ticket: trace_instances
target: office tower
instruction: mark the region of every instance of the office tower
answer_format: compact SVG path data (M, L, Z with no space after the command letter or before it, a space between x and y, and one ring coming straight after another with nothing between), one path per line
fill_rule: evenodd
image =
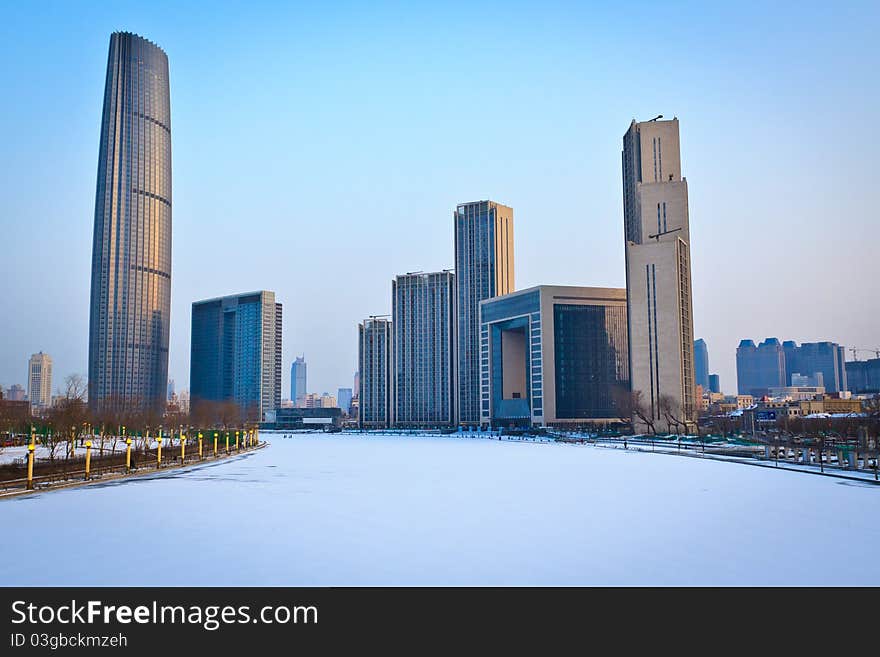
M108 59L99 150L91 276L88 394L92 409L109 408L163 411L166 397L170 310L172 201L171 182L171 136L168 59L163 51L151 42L134 34L120 32L111 34Z
M291 366L291 394L290 399L296 405L299 398L307 394L307 364L304 359L304 355L295 359Z
M51 406L52 394L52 357L42 352L30 356L28 367L28 399L30 403L31 412L35 414L46 410Z
M718 374L709 374L709 392L714 393L720 393L720 378Z
M19 384L14 384L8 388L6 394L6 399L10 401L24 401L26 398L26 392L24 387Z
M804 343L798 346L796 342L791 340L783 342L783 348L785 355L786 385L796 385L793 381L794 374L809 377L815 382L810 385L824 385L827 392L839 392L849 390L845 362L845 348L835 343L826 341L813 343Z
M514 288L513 215L512 208L487 200L458 205L454 214L455 236L455 306L457 330L456 343L457 372L456 386L457 410L458 423L474 425L480 422L479 304L482 300L512 292Z
M880 393L880 355L876 358L870 359L863 361L849 361L845 363L845 368L847 376L848 389L854 393L859 394L875 394Z
M353 396L353 392L351 388L338 388L337 401L338 406L346 415L350 409Z
M482 301L480 305L481 321L481 425L494 427L573 426L621 421L628 418L628 409L619 408L630 389L625 289L560 286L539 286Z
M386 319L372 316L358 325L359 344L358 353L358 411L359 427L366 429L389 428L391 419L391 393L392 385L391 362L392 323Z
M695 384L702 386L705 391L708 391L710 387L709 380L709 361L707 343L701 338L694 341L694 358Z
M274 291L259 291L245 294L222 297L193 303L192 308L191 369L190 393L193 413L210 412L213 407L207 402L234 402L241 417L250 420L265 420L267 414L281 407L280 359L281 343L282 304L276 303Z
M454 399L455 385L454 331L453 324L454 311L455 275L449 271L430 273L410 273L398 276L392 283L393 373L392 425L402 427L435 427L452 425L455 421Z
M758 397L768 394L770 388L782 387L786 385L785 362L785 355L783 347L777 338L767 338L756 347L754 341L746 339L741 341L736 353L737 371L737 390L740 395L750 395Z
M167 386L167 394L166 398L170 402L175 395L175 384L173 379L169 379Z
M680 416L694 422L696 416L694 407L695 391L693 355L693 324L687 180L681 176L679 121L674 119L670 121L632 122L624 137L622 153L629 337L630 370L632 390L641 394L641 399L660 428L666 424L660 407L668 400Z

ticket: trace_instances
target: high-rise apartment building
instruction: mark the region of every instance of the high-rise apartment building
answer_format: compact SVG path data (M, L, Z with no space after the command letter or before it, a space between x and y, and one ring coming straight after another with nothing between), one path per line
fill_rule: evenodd
M393 381L392 424L399 427L435 427L452 425L455 421L455 345L454 341L455 275L449 271L431 273L410 273L396 277L392 284L393 355L392 360Z
M480 423L480 378L479 305L482 300L513 292L514 283L513 209L495 202L488 200L459 204L454 212L455 240L455 267L456 357L457 361L456 398L458 423L475 425Z
M141 409L162 412L166 398L170 312L172 203L171 180L171 129L168 58L154 43L131 33L120 32L111 34L106 77L99 149L91 277L88 395L91 408Z
M630 367L632 391L640 391L642 402L660 427L664 425L663 399L671 400L679 416L691 421L695 420L695 381L693 357L693 321L687 180L681 176L679 121L674 119L670 121L632 122L623 139L622 157Z
M267 414L281 407L281 352L282 304L276 303L274 291L260 291L223 297L192 303L191 375L190 388L192 411L197 414L204 402L235 402L243 417L252 420L265 420Z
M303 356L296 358L291 367L291 394L290 399L295 405L300 397L307 394L307 364Z
M30 356L28 367L28 399L30 403L31 412L36 415L46 410L51 406L52 396L52 358L47 354L40 352Z
M710 387L709 376L709 360L707 344L704 339L700 338L694 342L694 356L695 384L702 386L703 390L708 391Z
M358 411L359 427L366 429L374 429L389 428L391 420L391 401L392 379L391 367L392 355L392 322L382 317L370 317L358 325L359 346L358 353L359 369L357 379Z

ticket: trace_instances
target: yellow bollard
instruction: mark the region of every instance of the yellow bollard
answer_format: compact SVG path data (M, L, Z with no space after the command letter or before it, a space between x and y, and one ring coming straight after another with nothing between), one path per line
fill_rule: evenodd
M32 490L34 487L33 480L34 456L35 445L33 441L28 447L28 464L27 487L28 490Z
M235 445L236 451L240 451L239 442L239 431L235 431Z
M85 445L86 447L85 473L85 479L88 480L90 479L90 467L91 449L91 445L92 445L91 441L86 441Z
M185 435L181 434L179 435L181 452L180 458L181 456L181 464L183 464L185 460L185 449L186 439Z
M126 472L130 474L131 468L131 445L132 441L129 437L126 441L127 450L126 455Z
M202 460L203 456L203 436L201 432L199 432L198 435L199 456L199 460Z
M214 432L213 454L216 459L218 452L218 433Z
M161 466L162 440L162 439L161 435L156 439L158 440L157 457L157 468L158 470Z
M229 454L229 432L227 431L225 436L226 442L226 454Z

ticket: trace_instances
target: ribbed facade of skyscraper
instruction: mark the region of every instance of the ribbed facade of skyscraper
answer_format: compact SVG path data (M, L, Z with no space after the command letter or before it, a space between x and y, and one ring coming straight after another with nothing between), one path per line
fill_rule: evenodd
M172 204L171 175L171 129L168 58L162 50L148 40L130 33L113 33L110 40L99 151L92 262L89 349L89 401L93 408L147 409L159 412L164 408L167 381L170 314Z
M392 425L400 427L419 427L426 428L451 425L455 422L454 379L455 372L454 343L454 273L447 271L431 273L414 273L397 276L392 284L393 364Z
M479 305L482 300L514 292L513 208L487 200L458 205L454 214L455 238L455 303L457 334L456 338L457 374L456 389L458 423L478 425L481 418L480 383L480 328Z

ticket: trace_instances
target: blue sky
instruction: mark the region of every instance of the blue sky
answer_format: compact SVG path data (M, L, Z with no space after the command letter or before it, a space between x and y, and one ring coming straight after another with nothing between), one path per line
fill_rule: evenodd
M356 366L356 323L368 314L390 313L390 280L396 273L452 267L452 211L457 202L492 198L515 208L516 288L540 284L624 286L620 140L631 119L679 116L684 174L689 180L696 335L708 342L711 370L720 373L724 391L735 389L734 351L740 338L826 339L857 347L880 347L880 300L875 165L880 139L876 130L879 8L876 2L838 3L591 3L218 3L151 3L3 3L0 38L2 209L0 384L24 383L28 355L42 349L54 357L56 385L70 372L86 373L90 257L100 116L109 34L116 29L137 32L166 49L171 69L174 216L170 368L179 389L188 387L190 307L193 300L256 289L273 289L285 305L284 386L289 393L289 363L302 352L309 363L309 389L318 393L349 385Z

